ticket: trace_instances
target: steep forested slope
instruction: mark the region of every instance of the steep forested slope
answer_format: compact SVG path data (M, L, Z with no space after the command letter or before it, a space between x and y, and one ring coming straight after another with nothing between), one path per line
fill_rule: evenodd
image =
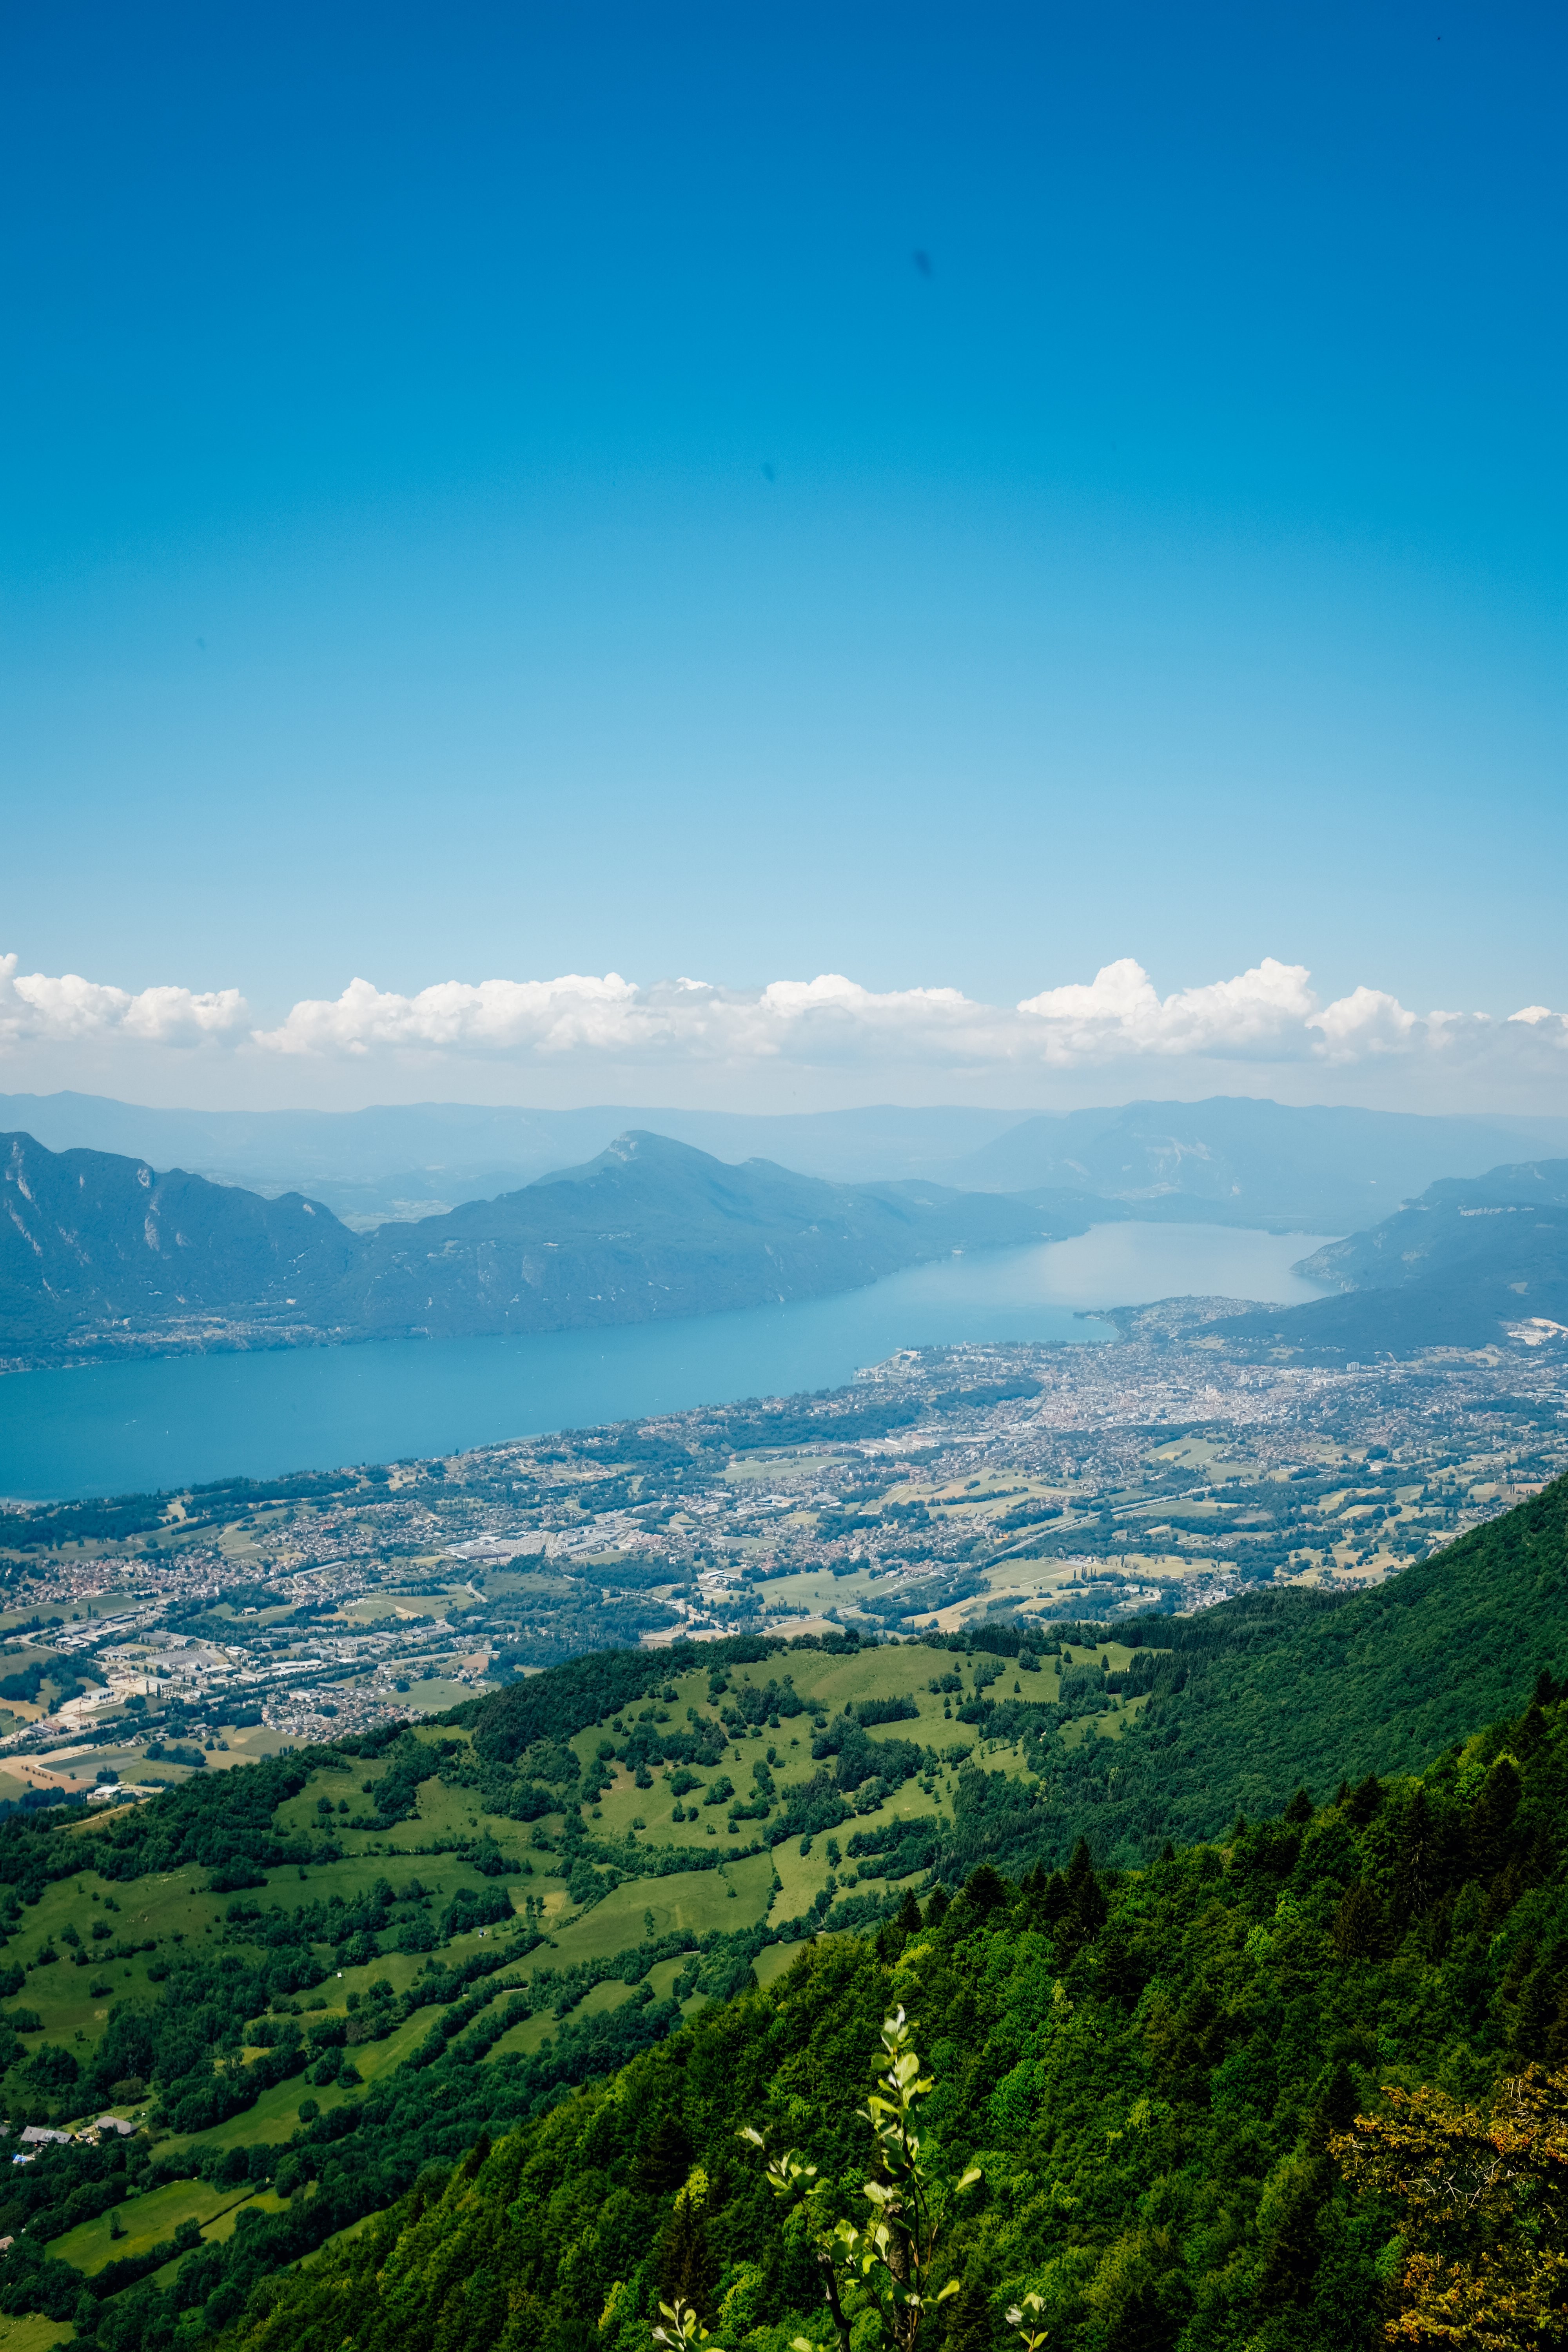
M1568 1480L1558 1480L1538 1496L1381 1586L1345 1601L1297 1591L1237 1600L1189 1621L1147 1620L1119 1631L1169 1648L1133 1680L1154 1694L1151 1705L1121 1740L1072 1752L1056 1771L1071 1832L1088 1832L1098 1853L1138 1861L1166 1838L1214 1833L1235 1811L1274 1809L1302 1781L1319 1790L1339 1775L1421 1769L1472 1724L1520 1704L1541 1668L1568 1660Z
M963 2289L924 2324L930 2352L973 2352L1005 2341L1007 2307L1036 2293L1051 2346L1084 2352L1344 2352L1373 2345L1408 2296L1420 2211L1359 2192L1346 2172L1345 2127L1394 2087L1424 2084L1482 2102L1505 2073L1568 2061L1568 1895L1562 1868L1568 1807L1568 1722L1553 1691L1546 1705L1468 1742L1420 1782L1368 1783L1106 1885L1080 1853L1066 1875L1010 1885L983 1866L954 1903L912 1901L874 1937L811 1946L777 1984L709 2011L618 2074L464 2159L426 2164L402 2204L309 2269L255 2281L235 2341L258 2352L432 2346L443 2352L646 2352L660 2301L685 2296L724 2346L759 2352L832 2340L820 2275L798 2218L769 2195L743 2125L814 2162L847 2213L861 2214L871 2139L860 2114L885 2014L907 2008L936 2084L926 2115L939 2179L973 2157L984 2179L959 2205L942 2265ZM231 2317L247 2267L232 2257L201 2305L206 2277L172 2293L195 2331ZM97 2330L110 2352L147 2343L150 2313L109 2309ZM342 2197L353 2157L321 2148L319 2195ZM1563 2217L1552 2207L1525 2215L1529 2243L1561 2244ZM857 2347L883 2341L868 2304L847 2306ZM1500 2346L1559 2340L1549 2332L1454 2337Z

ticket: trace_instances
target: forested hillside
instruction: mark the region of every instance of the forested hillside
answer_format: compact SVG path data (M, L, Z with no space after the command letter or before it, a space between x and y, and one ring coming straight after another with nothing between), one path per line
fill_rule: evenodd
M888 2012L906 2008L934 2084L924 2118L937 2176L975 2161L983 2178L954 2207L941 2268L961 2289L923 2324L921 2343L968 2352L1006 2341L1006 2310L1034 2294L1051 2344L1112 2352L1238 2346L1344 2352L1377 2342L1386 2320L1435 2296L1431 2261L1452 2260L1470 2281L1480 2236L1536 2306L1552 2301L1563 2215L1549 2199L1518 2223L1485 2206L1466 2223L1398 2196L1381 2125L1351 2128L1401 2091L1441 2094L1460 2116L1420 2098L1402 2121L1405 2147L1485 2148L1479 2116L1508 2075L1568 2062L1568 1895L1562 1879L1568 1807L1568 1712L1549 1683L1539 1705L1450 1751L1423 1780L1364 1781L1118 1878L1100 1875L1082 1849L1066 1873L1010 1882L983 1864L956 1898L912 1896L877 1934L810 1944L776 1983L711 2005L614 2076L563 2101L556 2084L499 2074L483 2132L471 2064L377 2086L347 2135L311 2120L275 2170L288 2210L190 2254L162 2288L77 2289L78 2327L114 2352L227 2333L257 2352L431 2344L445 2352L645 2351L660 2302L686 2298L725 2346L768 2352L833 2337L803 2217L772 2197L743 2126L812 2162L845 2212L861 2211L870 2137L859 2115ZM392 2209L295 2272L279 2265L394 2191ZM868 2297L848 2288L847 2314L857 2345L879 2340ZM1458 2343L1555 2342L1546 2333L1457 2334ZM31 2291L65 2300L46 2264Z
M12 2126L74 2134L21 2149L0 2203L0 2304L116 2352L198 2352L210 2337L278 2352L410 2336L434 2351L643 2352L660 2302L684 2294L728 2352L830 2343L805 2227L772 2197L742 2125L801 2149L847 2211L867 2175L862 2103L883 2017L903 2004L933 2077L925 2137L938 2167L980 2162L945 2254L960 2288L901 2352L1001 2352L1008 2305L1037 2293L1051 2341L1089 2352L1370 2347L1386 2318L1474 2247L1387 2195L1394 2094L1422 2095L1398 2128L1478 2150L1488 2103L1526 2065L1568 2066L1568 1630L1562 1485L1374 1594L1121 1629L987 1627L951 1642L763 1641L588 1655L433 1720L195 1779L142 1806L17 1811L0 1820L0 2104ZM1505 2213L1484 2222L1521 2277L1559 2226L1548 2199L1528 2251ZM876 2326L848 2312L849 2352L875 2352Z

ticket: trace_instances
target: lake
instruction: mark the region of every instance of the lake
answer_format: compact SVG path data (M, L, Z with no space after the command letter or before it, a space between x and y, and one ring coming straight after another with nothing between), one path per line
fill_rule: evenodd
M1115 1337L1109 1323L1082 1319L1079 1310L1197 1294L1295 1304L1322 1294L1289 1270L1325 1238L1205 1226L1129 1223L1101 1225L1067 1242L956 1255L829 1298L618 1328L467 1340L397 1341L324 1349L178 1357L18 1373L0 1378L0 1496L36 1500L177 1487L197 1481L446 1453L526 1434L764 1395L837 1387L902 1346L1026 1339L1091 1345Z

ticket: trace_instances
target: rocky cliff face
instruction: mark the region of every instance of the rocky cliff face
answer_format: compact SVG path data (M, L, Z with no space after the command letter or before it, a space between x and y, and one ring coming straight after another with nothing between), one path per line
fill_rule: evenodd
M68 1348L106 1330L135 1337L220 1318L305 1325L321 1316L360 1244L329 1211L294 1192L273 1200L176 1171L159 1172L136 1159L87 1150L51 1153L26 1134L0 1135L0 1350L14 1359Z

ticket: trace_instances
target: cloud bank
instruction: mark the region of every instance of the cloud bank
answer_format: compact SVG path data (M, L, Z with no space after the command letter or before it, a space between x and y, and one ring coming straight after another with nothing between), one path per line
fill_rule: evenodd
M1041 1074L1182 1061L1344 1070L1377 1064L1419 1063L1457 1071L1498 1064L1568 1076L1568 1017L1531 1005L1500 1023L1480 1013L1413 1013L1390 993L1366 985L1324 1004L1311 988L1309 969L1269 959L1233 977L1161 996L1144 968L1130 958L1104 966L1091 981L1049 988L1010 1007L992 1006L944 987L874 992L838 973L742 992L689 979L642 987L614 973L527 982L441 983L406 996L357 980L336 999L300 1002L279 1026L253 1033L256 1048L272 1055L317 1058L383 1053L667 1066L695 1064L813 1068L1037 1069Z
M1144 967L1128 957L1104 966L1092 980L1048 987L1012 1006L986 1005L949 986L876 992L837 973L741 991L688 978L641 985L614 972L531 981L443 982L405 995L356 977L335 999L301 999L273 1026L257 1024L237 988L200 993L174 984L132 992L73 975L21 974L16 955L0 958L0 1057L31 1048L69 1049L123 1041L274 1068L500 1064L538 1071L605 1068L836 1071L1046 1074L1186 1063L1329 1073L1397 1069L1568 1078L1568 1015L1531 1004L1501 1021L1479 1013L1410 1011L1390 993L1365 984L1325 1004L1313 991L1308 968L1268 958L1237 975L1161 995Z
M183 1045L215 1039L237 1040L247 1033L251 1016L244 997L235 988L201 994L179 986L155 986L135 993L68 973L54 977L39 973L18 975L16 954L0 955L0 1048L35 1043L69 1044L115 1034L144 1043Z

